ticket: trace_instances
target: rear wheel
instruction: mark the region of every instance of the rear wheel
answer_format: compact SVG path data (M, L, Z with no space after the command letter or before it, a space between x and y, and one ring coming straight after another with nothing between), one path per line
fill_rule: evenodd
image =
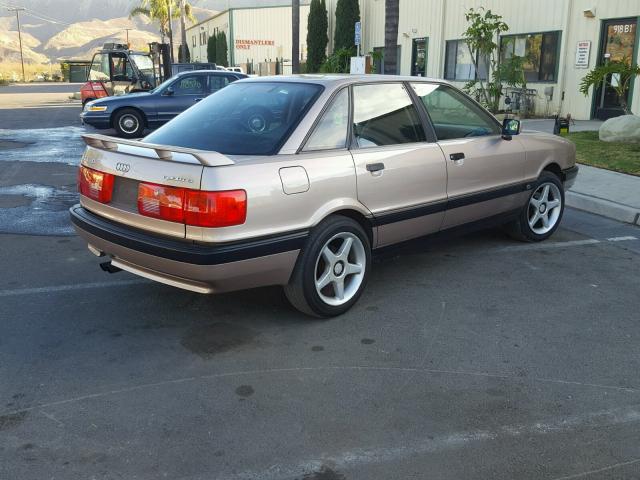
M364 289L371 266L371 248L369 238L361 226L352 219L341 216L334 216L327 219L315 228L301 254L289 284L284 287L286 296L293 306L302 312L315 317L330 317L339 315L350 309L356 302Z
M118 134L120 136L124 138L137 138L141 137L145 127L144 124L144 120L142 114L136 110L127 108L118 111L114 118L114 127Z
M523 210L516 221L508 225L508 231L514 238L524 241L541 241L547 239L555 232L562 218L564 209L564 191L562 183L558 176L548 171L543 171L532 191Z

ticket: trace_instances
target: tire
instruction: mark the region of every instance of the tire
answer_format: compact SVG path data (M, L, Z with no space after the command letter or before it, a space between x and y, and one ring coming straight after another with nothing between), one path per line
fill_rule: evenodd
M289 283L284 288L285 294L291 304L300 311L311 316L322 318L338 316L346 312L356 303L365 287L371 268L371 247L369 237L361 226L355 221L347 217L336 215L327 218L314 229L300 255ZM347 251L340 251L346 247Z
M142 134L145 128L145 124L143 116L139 111L130 108L126 108L116 112L113 121L113 125L118 135L118 136L129 139L142 137Z
M507 231L513 238L527 242L537 242L545 240L551 236L559 226L564 212L565 202L563 185L559 177L550 171L543 171L532 189L527 201L517 219L511 223L507 225Z

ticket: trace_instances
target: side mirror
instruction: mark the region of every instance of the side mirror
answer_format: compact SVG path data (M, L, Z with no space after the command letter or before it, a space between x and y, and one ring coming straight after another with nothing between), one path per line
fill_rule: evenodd
M169 96L172 96L174 93L174 91L172 87L168 87L164 90L163 95Z
M521 124L519 120L513 119L504 119L502 127L502 138L506 140L511 140L513 135L519 135L521 128Z

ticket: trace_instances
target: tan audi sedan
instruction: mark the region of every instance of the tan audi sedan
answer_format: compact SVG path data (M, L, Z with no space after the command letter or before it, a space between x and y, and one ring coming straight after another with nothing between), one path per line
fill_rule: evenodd
M371 257L374 250L440 232L505 224L514 236L525 241L542 241L552 235L562 219L565 190L571 186L577 174L574 145L556 136L521 131L518 120L507 120L502 124L467 95L445 82L414 77L354 76L303 76L254 78L238 81L200 102L139 142L98 135L84 135L87 146L78 171L80 203L71 208L71 220L94 254L108 259L100 266L108 272L123 270L180 288L204 294L271 285L283 285L287 298L301 311L317 317L337 316L350 308L361 296L372 268Z

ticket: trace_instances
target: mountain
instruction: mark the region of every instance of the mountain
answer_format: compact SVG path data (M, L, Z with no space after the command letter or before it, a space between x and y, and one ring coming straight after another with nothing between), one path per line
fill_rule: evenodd
M26 9L20 13L24 59L27 64L55 63L61 59L91 59L93 52L107 42L114 41L124 43L127 37L126 29L129 29L129 40L133 48L145 49L149 42L160 40L157 22L152 22L145 16L129 17L129 12L141 4L140 0L21 0L19 5ZM290 5L292 0L189 0L193 7L194 15L199 22L229 8L240 8L256 6ZM20 55L15 16L3 9L0 18L0 64L19 61ZM174 22L174 44L178 44L180 40L179 21ZM300 4L307 4L311 0L302 0Z

